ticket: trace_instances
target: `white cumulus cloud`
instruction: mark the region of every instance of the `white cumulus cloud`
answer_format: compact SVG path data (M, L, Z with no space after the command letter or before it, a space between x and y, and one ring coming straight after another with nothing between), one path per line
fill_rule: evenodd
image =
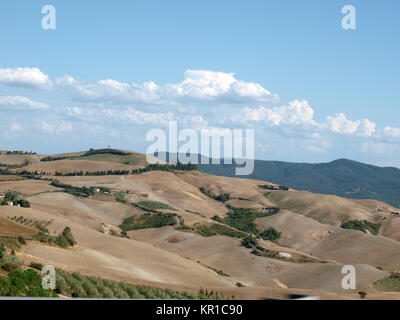
M2 109L23 110L46 110L50 109L50 106L44 103L31 100L25 97L21 96L0 96L0 110Z
M183 81L179 83L175 84L158 85L152 81L141 84L120 82L112 79L100 80L96 82L88 82L83 80L79 80L67 75L61 78L56 79L57 85L71 89L75 97L87 101L94 101L118 104L123 103L174 104L181 102L191 103L207 102L226 103L275 102L279 100L278 96L269 92L259 84L251 82L247 82L236 79L234 73L227 73L203 70L187 70Z
M386 136L392 138L400 138L400 128L397 128L388 126L384 128L383 131L385 135Z
M370 136L375 132L376 124L367 119L357 120L353 121L348 119L343 113L339 113L334 116L327 116L327 123L328 127L332 132L346 134L358 134L362 136Z
M235 116L233 117L241 121L264 121L274 126L285 125L316 125L316 122L313 120L314 112L313 108L310 106L306 100L295 100L290 102L288 106L284 106L272 108L272 109L262 106L254 108L246 107L244 109L244 115L239 117Z
M10 85L32 87L36 87L45 89L49 89L52 87L52 83L48 75L43 73L40 69L36 68L28 68L30 67L23 68L20 67L16 68L0 68L0 83L4 83Z

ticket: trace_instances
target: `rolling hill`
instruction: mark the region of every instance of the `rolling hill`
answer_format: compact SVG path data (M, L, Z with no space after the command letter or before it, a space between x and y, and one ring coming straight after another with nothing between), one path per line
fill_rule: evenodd
M128 156L140 161L145 155L131 153L127 155L110 150L93 150L91 156L80 153L61 155L36 155L37 159L18 167L12 168L0 177L0 196L6 198L10 191L29 202L29 207L12 205L5 201L0 204L0 246L4 244L0 258L0 277L10 277L9 269L16 268L29 271L31 267L49 264L63 271L66 279L71 278L66 273L71 272L74 278L58 292L73 297L127 297L119 289L130 290L124 283L139 287L143 285L152 287L152 292L165 293L161 288L197 294L201 288L242 299L263 299L271 297L288 297L290 293L309 294L325 299L358 299L360 290L368 293L367 299L400 299L400 293L386 285L400 265L399 216L392 214L395 208L380 201L353 199L296 190L267 190L261 187L266 181L244 178L217 176L199 171L194 167L163 164L138 168L138 162L125 164ZM357 271L357 289L348 291L342 288L342 266L351 263ZM356 220L366 222L378 228L376 233L343 228L341 224ZM98 292L88 285L89 278L98 284L100 277L113 291ZM4 156L4 162L13 165L25 160ZM280 237L271 239L266 231L276 229ZM121 165L130 169L114 172ZM381 290L374 286L377 281L381 281Z

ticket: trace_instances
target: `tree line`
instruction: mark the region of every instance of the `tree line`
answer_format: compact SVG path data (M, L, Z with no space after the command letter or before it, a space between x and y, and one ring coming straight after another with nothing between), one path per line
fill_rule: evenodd
M94 176L117 175L126 175L133 174L131 175L139 174L152 171L184 171L197 170L198 166L190 163L184 164L178 162L177 164L150 164L143 168L138 168L130 170L109 170L87 171L80 170L78 171L68 172L64 172L56 171L53 175L51 172L37 171L38 170L33 171L23 170L19 174L26 177L32 177L40 175L45 175L52 176L50 175L61 176Z

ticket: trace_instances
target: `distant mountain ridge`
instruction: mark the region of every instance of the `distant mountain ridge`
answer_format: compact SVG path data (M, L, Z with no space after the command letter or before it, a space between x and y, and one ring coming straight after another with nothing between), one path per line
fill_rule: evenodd
M301 190L305 190L316 193L332 194L347 198L380 200L400 209L400 169L392 167L382 167L366 164L351 160L345 159L339 159L328 163L319 163L315 164L307 163L296 163L277 161L273 161L255 160L253 173L248 176L235 176L235 165L227 164L223 164L222 160L220 165L210 164L199 164L199 170L203 172L215 175L263 180ZM169 157L167 153L167 162Z
M315 193L334 194L343 197L359 199L373 199L383 201L400 209L400 169L392 167L380 167L362 163L346 159L339 159L328 163L320 163L316 164L304 163L292 163L288 162L255 160L254 171L248 178L268 181L297 189L310 191ZM225 176L235 176L234 165L209 165L199 165L199 170L211 174Z

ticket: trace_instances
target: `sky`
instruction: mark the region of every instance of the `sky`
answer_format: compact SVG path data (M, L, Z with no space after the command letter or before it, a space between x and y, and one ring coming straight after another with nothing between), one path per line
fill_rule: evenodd
M342 157L382 166L400 166L400 62L400 43L398 39L400 28L400 2L392 0L335 1L305 0L301 1L235 0L203 1L185 0L108 1L2 0L0 6L0 150L24 150L50 154L111 146L145 153L150 143L145 136L152 129L168 130L169 121L177 121L179 131L188 128L198 131L220 132L227 129L254 129L255 158L296 162L328 162ZM50 4L56 9L55 29L44 29L42 7ZM342 7L351 4L355 9L355 29L344 29Z

